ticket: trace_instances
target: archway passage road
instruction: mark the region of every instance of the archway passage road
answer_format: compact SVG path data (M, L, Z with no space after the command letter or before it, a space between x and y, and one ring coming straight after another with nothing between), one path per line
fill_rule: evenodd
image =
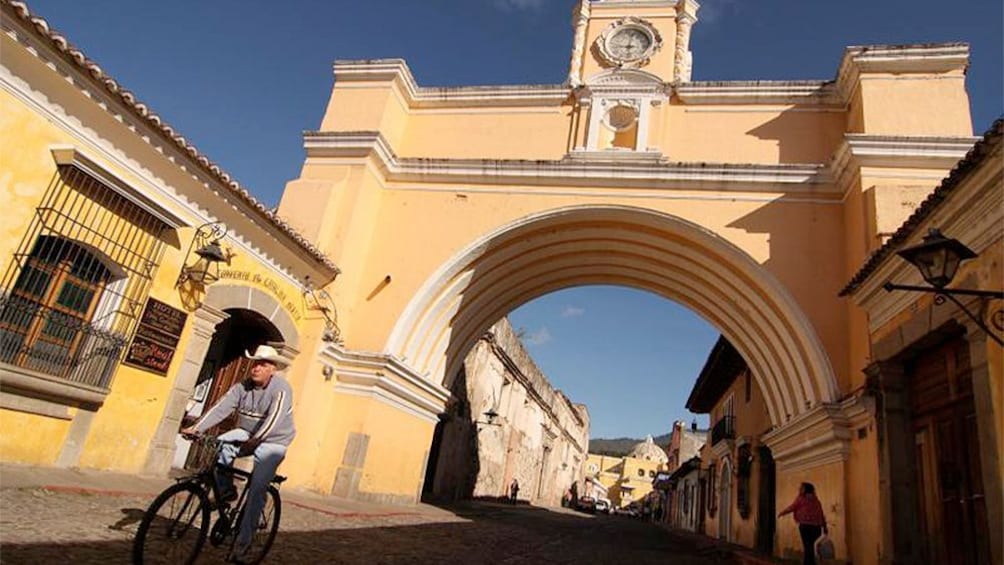
M489 503L465 503L442 509L428 506L392 508L380 507L333 508L322 499L289 493L284 499L282 525L268 563L412 564L417 563L476 564L669 563L682 565L725 562L712 552L699 550L693 537L672 534L659 526L620 516L590 516L562 509L548 510L521 505L515 507ZM136 523L152 497L22 488L0 490L0 536L4 563L89 563L102 564L128 563ZM208 546L198 563L222 563L224 553Z

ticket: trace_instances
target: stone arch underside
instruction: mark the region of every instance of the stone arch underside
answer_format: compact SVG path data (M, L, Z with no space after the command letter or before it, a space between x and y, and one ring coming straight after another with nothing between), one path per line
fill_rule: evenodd
M649 291L687 306L716 327L734 345L748 363L764 395L772 423L776 426L815 405L836 400L837 388L831 365L812 325L783 286L747 254L713 232L676 217L644 209L613 206L589 206L557 209L528 217L501 228L456 255L428 279L399 318L385 350L435 382L445 384L459 368L465 354L490 325L518 306L545 294L574 286L593 284L619 285Z
M277 300L262 290L248 286L223 284L219 284L209 287L203 304L221 311L233 308L252 310L260 314L275 326L282 335L285 344L295 349L299 348L299 338L296 326L291 317Z

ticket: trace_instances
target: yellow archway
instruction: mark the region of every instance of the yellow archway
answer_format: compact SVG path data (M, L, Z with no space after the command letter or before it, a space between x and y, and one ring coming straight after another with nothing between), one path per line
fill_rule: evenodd
M574 206L539 213L508 224L468 246L439 268L413 297L392 331L385 350L437 383L444 383L455 373L469 348L491 324L518 306L544 294L565 288L589 284L613 284L650 291L689 307L718 328L744 356L762 388L773 425L778 426L811 407L836 400L838 389L831 365L812 325L784 287L768 272L743 251L712 232L674 216L645 209L620 206Z

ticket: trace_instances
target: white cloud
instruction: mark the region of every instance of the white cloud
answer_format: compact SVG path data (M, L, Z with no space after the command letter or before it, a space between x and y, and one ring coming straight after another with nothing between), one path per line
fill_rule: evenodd
M527 10L536 11L541 9L546 1L547 0L493 0L494 5L498 8L505 11L512 11Z
M740 0L707 0L701 3L701 7L698 13L698 18L701 23L708 24L712 24L729 15L738 14L742 7Z
M583 315L585 311L583 308L572 306L566 306L562 312L561 315L562 318L577 317Z
M542 327L535 332L530 332L523 335L523 341L528 345L533 346L542 345L552 340L552 337L547 327Z

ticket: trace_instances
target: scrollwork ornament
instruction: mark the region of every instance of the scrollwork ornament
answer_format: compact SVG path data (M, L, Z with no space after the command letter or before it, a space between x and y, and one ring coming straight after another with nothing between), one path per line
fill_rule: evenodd
M1000 308L996 308L995 310L990 313L988 317L992 326L999 332L1004 332L1004 309Z

